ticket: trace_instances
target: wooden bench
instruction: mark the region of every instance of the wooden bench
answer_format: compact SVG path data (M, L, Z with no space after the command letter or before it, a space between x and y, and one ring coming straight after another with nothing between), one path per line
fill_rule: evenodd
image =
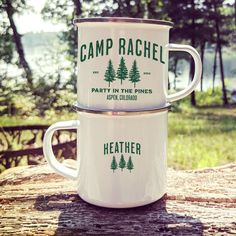
M97 207L84 202L76 193L75 183L56 174L46 165L34 166L18 167L7 170L0 175L0 235L190 235L223 235L236 234L236 164L230 164L222 167L190 171L177 171L170 169L168 171L168 186L167 195L155 203L141 207L129 209L109 209Z

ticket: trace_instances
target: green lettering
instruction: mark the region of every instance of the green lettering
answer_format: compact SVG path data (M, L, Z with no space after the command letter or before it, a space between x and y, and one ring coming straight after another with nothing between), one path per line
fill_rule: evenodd
M86 56L87 55L83 54L83 49L86 49L86 45L84 43L81 47L80 52L80 61L82 62L86 60Z
M95 57L94 56L93 44L91 41L89 44L88 58L88 60L91 58Z
M160 46L160 62L163 64L165 64L165 61L163 61L163 48L164 47Z
M135 149L134 151L135 147L135 143L133 142L131 142L131 153L134 154L135 154Z
M127 55L131 55L129 54L133 55L133 44L132 39L129 39L128 46Z
M130 149L129 142L125 142L125 153L129 153L130 151Z
M113 45L113 42L111 38L108 38L106 41L106 55L108 55L109 51L109 49L111 49Z
M136 154L139 154L140 156L141 152L141 145L138 143L136 143Z
M104 52L104 40L101 40L99 44L99 42L97 39L96 44L96 57L100 56L99 55L103 56Z
M124 38L120 38L119 41L119 55L125 55L125 42L126 42Z
M147 53L148 54L148 58L150 58L150 42L144 41L144 57L147 57Z
M123 143L125 142L120 142L120 151L122 154L123 150Z
M136 42L136 54L137 56L141 56L142 54L142 52L140 48L139 50L139 45L142 45L142 41L139 39L137 39Z
M108 154L108 143L107 143L105 144L104 145L104 155Z
M119 145L117 141L115 144L115 152L113 153L119 153Z
M110 145L110 152L112 155L113 151L113 144L115 143L111 142Z
M157 56L156 58L157 49L158 45L154 43L153 44L153 60L158 61Z

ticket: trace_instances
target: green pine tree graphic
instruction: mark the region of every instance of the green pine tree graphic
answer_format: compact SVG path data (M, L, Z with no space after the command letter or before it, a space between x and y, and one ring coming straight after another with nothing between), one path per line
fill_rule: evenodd
M134 169L134 166L130 155L128 162L127 163L127 169L131 172L132 169Z
M114 172L118 167L118 166L115 156L113 156L113 159L111 163L111 169L113 170L113 174Z
M126 162L122 153L119 163L119 167L121 168L122 172L123 170L126 166Z
M137 64L135 59L132 65L132 67L129 73L130 80L128 81L132 81L130 82L134 83L134 88L136 87L136 83L140 81L140 75L137 65Z
M110 83L114 81L115 79L115 71L111 60L109 60L107 68L104 76L104 80L108 82L109 83L109 87L110 87Z
M123 57L121 57L118 69L117 68L117 72L116 76L119 80L120 78L121 84L122 86L122 81L126 79L127 77L128 79L128 70L125 64L125 61Z

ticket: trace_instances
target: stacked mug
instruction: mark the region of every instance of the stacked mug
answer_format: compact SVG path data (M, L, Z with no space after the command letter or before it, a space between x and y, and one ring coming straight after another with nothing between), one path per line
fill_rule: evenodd
M185 45L169 44L169 30L173 26L171 22L147 19L119 18L89 18L75 20L78 30L78 84L77 88L78 98L75 108L78 112L78 119L56 123L49 127L44 138L43 148L45 157L50 165L57 173L77 181L78 195L87 202L103 207L122 208L134 207L149 204L161 198L166 192L167 152L167 117L170 103L183 98L191 93L197 85L201 77L202 67L199 55L193 47ZM171 95L167 95L168 67L168 51L180 51L187 52L192 56L195 66L195 73L190 84L183 90ZM51 141L54 131L62 129L77 129L77 170L67 167L58 162L53 154Z

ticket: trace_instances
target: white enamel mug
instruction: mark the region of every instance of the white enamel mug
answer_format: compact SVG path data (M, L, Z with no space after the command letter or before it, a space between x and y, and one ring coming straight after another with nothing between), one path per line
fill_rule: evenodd
M145 205L153 202L161 198L166 192L166 169L167 121L168 107L151 111L133 112L129 113L121 112L100 112L99 115L96 111L88 112L89 111L78 112L78 120L74 120L55 123L49 128L45 134L43 145L44 155L49 164L57 173L61 175L77 181L77 188L79 196L85 201L95 205L114 208L125 208ZM77 149L77 169L75 170L68 168L57 161L53 153L51 140L54 132L63 129L77 129L78 138Z
M199 82L202 71L202 66L200 57L196 50L192 47L187 45L169 44L169 30L174 25L170 22L155 20L142 19L105 17L106 18L91 18L74 20L78 30L78 80L77 85L78 99L78 104L86 108L91 109L129 110L134 109L152 109L183 98L192 92ZM168 65L169 51L179 51L188 52L193 58L195 66L194 76L190 84L183 90L171 95L167 95L168 73Z

